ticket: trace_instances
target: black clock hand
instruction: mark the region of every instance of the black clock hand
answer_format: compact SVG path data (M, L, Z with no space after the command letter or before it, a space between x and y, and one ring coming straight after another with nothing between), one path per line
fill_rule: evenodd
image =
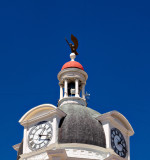
M40 135L44 133L42 132L44 132L46 128L45 129L46 123L42 130L40 134L39 135L38 134L39 138L40 141L41 137Z
M117 145L121 145L126 152L127 152L126 146L125 148L122 144L122 141L121 141L117 143L119 144Z
M38 140L41 140L41 137L39 133L38 136L39 137ZM45 129L44 127L41 132L43 133Z
M119 141L121 140L117 137L115 138Z
M126 148L127 147L122 148L127 152L128 152Z
M45 135L39 134L39 136L47 136L49 135Z
M43 133L46 128L45 129L46 123L42 130L40 134L40 135L43 134Z

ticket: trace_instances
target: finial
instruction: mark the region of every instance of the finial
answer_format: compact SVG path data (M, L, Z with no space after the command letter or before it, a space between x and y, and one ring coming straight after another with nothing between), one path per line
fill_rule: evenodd
M76 51L78 47L78 41L76 37L71 34L71 39L74 44L74 46L71 42L70 44L66 38L65 39L71 49L71 52L74 53L76 54L74 55L78 55L78 52Z
M71 61L74 61L76 57L76 54L75 53L71 53L70 55Z

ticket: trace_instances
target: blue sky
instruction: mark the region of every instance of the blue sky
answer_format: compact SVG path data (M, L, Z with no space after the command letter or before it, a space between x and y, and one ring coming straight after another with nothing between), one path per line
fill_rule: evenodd
M149 1L122 1L80 0L72 1L66 0L52 1L48 0L42 1L37 0L15 1L6 0L0 2L0 99L1 117L0 115L1 127L0 135L1 139L1 159L7 160L16 159L16 151L13 150L12 145L19 143L23 136L23 128L18 122L24 113L33 107L45 103L50 103L56 105L59 97L59 89L57 75L64 63L70 60L69 56L70 52L69 48L65 41L66 36L70 42L70 35L73 34L79 39L79 46L78 50L79 56L75 59L80 62L89 76L85 90L91 94L88 106L102 113L108 112L112 110L117 110L126 116L135 131L135 135L131 139L131 159L148 159L149 147L150 140L149 139L150 87L150 18Z

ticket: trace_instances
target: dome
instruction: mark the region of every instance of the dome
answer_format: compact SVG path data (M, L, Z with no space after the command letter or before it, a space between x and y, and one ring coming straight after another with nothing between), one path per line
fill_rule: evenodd
M106 148L106 144L104 131L102 125L96 118L97 117L101 114L85 106L80 105L76 104L65 104L58 108L60 109L68 115L62 119L61 120L59 125L58 142L59 143L78 143L89 144L98 146Z
M65 63L62 68L61 70L68 68L78 68L82 70L84 70L83 66L78 62L76 61L70 61L66 63Z

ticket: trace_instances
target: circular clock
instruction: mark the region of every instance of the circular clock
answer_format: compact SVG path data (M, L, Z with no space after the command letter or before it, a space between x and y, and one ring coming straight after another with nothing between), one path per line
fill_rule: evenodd
M52 125L48 122L46 121L42 121L44 122L41 122L34 126L30 131L28 137L28 145L31 150L36 150L47 146L50 141L51 141L52 137Z
M111 131L111 145L114 151L121 157L125 158L126 157L127 149L126 143L124 138L121 132L116 128L112 128Z

